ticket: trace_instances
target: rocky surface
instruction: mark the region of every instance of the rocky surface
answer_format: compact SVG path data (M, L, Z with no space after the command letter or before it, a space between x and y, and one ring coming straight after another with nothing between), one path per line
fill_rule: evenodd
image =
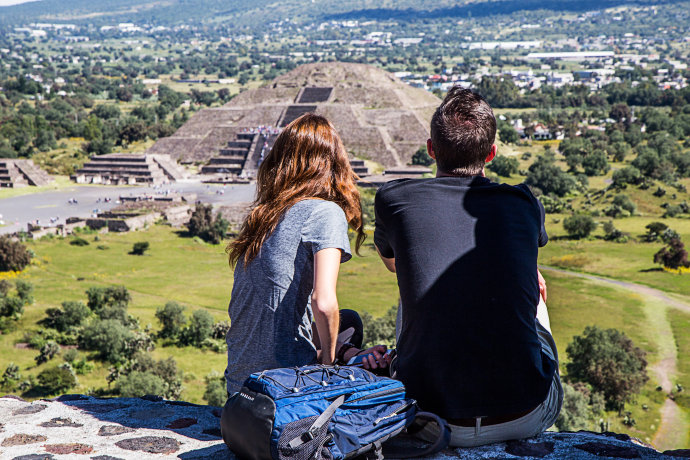
M88 459L99 460L176 458L189 460L196 459L235 459L221 440L219 426L220 408L163 400L157 397L101 399L80 395L67 395L48 401L27 402L13 396L0 397L0 460ZM586 432L570 433L549 433L533 439L503 443L469 449L449 449L433 458L442 459L608 459L613 458L636 459L657 459L690 458L690 450L669 451L661 453L628 436L613 433L599 434ZM405 438L395 441L404 446Z

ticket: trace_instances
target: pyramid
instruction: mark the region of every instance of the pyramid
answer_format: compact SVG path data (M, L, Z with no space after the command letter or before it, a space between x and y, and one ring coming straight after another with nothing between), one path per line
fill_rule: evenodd
M173 135L157 141L147 152L167 154L183 163L196 163L223 162L221 149L228 153L229 143L240 139L242 134L260 127L283 127L303 113L312 112L326 116L337 128L349 153L357 158L373 160L387 167L400 167L408 164L415 151L427 141L430 117L441 100L427 91L404 84L393 75L377 67L361 64L330 62L303 65L259 88L241 93L222 107L200 110ZM257 166L252 150L244 159L244 170L253 171Z
M46 185L53 181L53 178L44 171L36 166L31 160L21 159L0 158L0 187L6 187L39 186Z

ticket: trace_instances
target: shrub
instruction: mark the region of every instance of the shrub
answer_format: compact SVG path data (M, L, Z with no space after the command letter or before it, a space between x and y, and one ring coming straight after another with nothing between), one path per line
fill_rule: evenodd
M563 405L556 421L555 424L559 431L575 431L588 429L591 416L591 412L588 403L588 399L583 393L578 391L572 386L567 383L563 382L564 398Z
M46 310L48 317L44 322L46 326L51 327L61 332L67 331L74 327L78 327L92 314L89 308L81 302L67 301L62 303L62 309L50 308Z
M629 401L634 394L638 393L648 378L646 371L647 362L645 358L646 353L634 345L632 341L623 333L615 329L602 330L595 326L587 326L582 336L575 336L572 342L567 345L566 352L570 361L566 365L568 380L583 382L591 385L592 389L603 394L607 407L614 409L622 409L625 402Z
M670 228L665 224L661 222L653 222L645 226L647 230L642 239L646 242L655 242L659 240L664 231Z
M87 305L94 313L99 314L102 309L106 307L119 307L125 310L131 300L131 296L128 291L124 286L111 286L109 287L92 287L86 290L87 300Z
M69 244L75 246L86 246L90 244L88 241L82 238L78 237L75 236L70 242Z
M166 388L165 383L158 375L146 372L134 371L119 379L117 385L120 394L124 397L140 397L146 395L164 395Z
M149 248L149 243L145 241L144 242L140 242L134 243L133 247L130 253L130 254L135 255L144 255L144 254Z
M517 174L519 167L519 161L515 158L511 158L501 155L496 157L488 164L487 168L500 176L509 177L513 174Z
M54 357L60 350L59 346L54 340L49 340L42 346L40 350L39 355L35 357L36 364L39 365L48 361Z
M38 376L38 382L46 393L51 394L63 393L77 385L77 379L68 364L64 364L62 365L53 367L43 370Z
M507 143L515 143L519 141L519 136L518 132L514 128L514 127L507 123L502 123L499 129L499 138L502 142Z
M191 345L200 346L205 340L211 336L213 329L213 324L214 324L212 316L206 310L196 310L193 314L188 327L184 331L182 335L182 343L186 345Z
M155 316L161 324L162 328L157 335L162 338L177 338L182 331L186 323L186 319L184 315L184 307L173 301L167 303L164 307L157 309Z
M207 242L214 244L219 244L226 234L228 226L228 222L219 214L214 219L212 205L197 204L187 225L189 232L192 236L197 236Z
M593 219L589 216L581 214L575 214L563 220L563 226L570 237L576 239L587 238L596 227L596 224Z
M384 344L394 348L396 341L395 333L396 331L396 322L398 307L393 305L382 317L374 319L370 314L366 312L362 313L362 321L364 325L364 342L363 347L367 348L379 344Z
M621 217L625 217L630 216L634 214L636 210L636 206L632 200L628 196L624 194L617 194L614 198L610 207L606 209L604 213L608 216L616 218Z
M9 271L21 271L31 262L31 254L26 247L20 242L6 235L0 236L0 272Z
M209 406L223 407L227 399L227 390L224 375L214 372L205 377L206 386L203 398Z
M428 154L426 146L421 146L415 153L412 157L411 162L412 165L430 166L435 162Z
M626 243L629 239L629 235L616 228L615 227L612 221L607 221L604 225L603 229L605 234L604 239L608 241L613 241L619 243Z
M226 335L230 328L230 324L226 321L222 321L214 324L211 335L212 339L225 339Z
M21 375L19 371L19 366L11 362L7 367L0 378L0 389L5 392L10 392L14 391L17 385L21 379Z
M32 304L34 300L33 295L34 286L31 283L23 280L17 280L15 284L15 288L18 296L24 303L26 305Z
M119 321L110 319L105 320L95 320L84 328L81 333L79 339L79 344L80 348L96 351L99 357L112 363L116 363L124 361L128 354L127 343L134 338L134 333Z

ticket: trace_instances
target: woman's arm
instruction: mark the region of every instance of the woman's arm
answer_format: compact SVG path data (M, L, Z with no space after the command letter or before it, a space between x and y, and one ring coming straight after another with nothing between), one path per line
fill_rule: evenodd
M339 312L336 291L337 281L341 259L341 250L336 248L328 248L318 251L314 256L314 277L312 299L311 303L320 344L320 349L318 355L319 362L323 364L332 364L336 357L336 345L339 326Z

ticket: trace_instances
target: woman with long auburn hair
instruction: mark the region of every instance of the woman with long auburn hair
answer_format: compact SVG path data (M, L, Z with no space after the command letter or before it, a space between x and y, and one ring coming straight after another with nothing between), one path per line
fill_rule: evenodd
M233 286L229 310L231 326L227 335L228 365L225 374L229 394L239 391L244 380L251 373L273 368L298 366L315 363L333 364L337 358L345 362L361 351L362 325L358 315L350 310L339 310L336 292L339 265L351 258L348 226L356 232L356 250L360 247L365 237L360 197L345 148L333 125L325 117L306 113L285 127L259 168L257 179L257 198L237 237L227 248L230 264L235 265ZM369 350L366 367L376 368L386 347L376 346ZM348 330L350 342L338 342L338 330Z

